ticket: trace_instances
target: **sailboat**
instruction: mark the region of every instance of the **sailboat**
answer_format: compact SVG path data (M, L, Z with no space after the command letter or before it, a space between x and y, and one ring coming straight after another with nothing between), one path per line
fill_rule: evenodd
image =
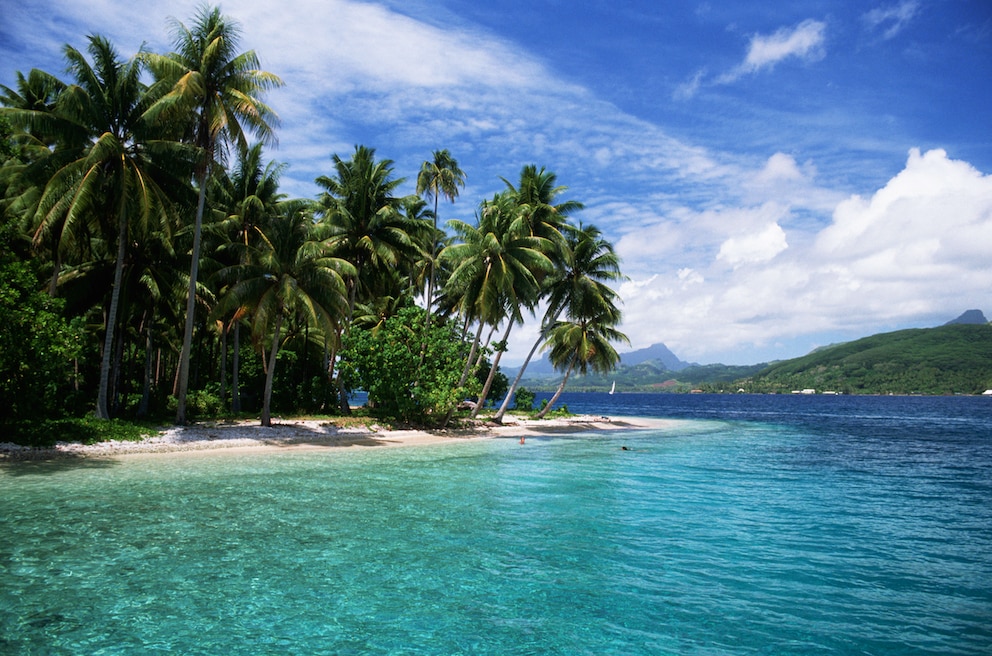
M616 383L614 380L611 388L609 392L610 395L613 395L615 392L616 387Z

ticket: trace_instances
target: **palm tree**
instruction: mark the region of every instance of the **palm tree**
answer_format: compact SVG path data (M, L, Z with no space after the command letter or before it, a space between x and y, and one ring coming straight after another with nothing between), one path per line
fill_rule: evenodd
M334 330L348 310L348 302L345 278L354 275L354 269L349 263L332 256L332 246L325 238L326 229L312 223L307 213L297 206L269 224L258 246L250 248L251 256L246 264L235 265L226 271L226 277L236 282L218 306L217 313L227 313L240 308L250 310L253 333L259 341L270 334L271 338L263 397L261 420L263 426L271 426L271 399L275 368L281 341L283 321L292 315L300 314L311 324L328 333Z
M548 343L551 347L550 358L556 369L564 372L562 380L555 393L545 406L536 416L539 420L546 415L558 400L572 372L577 369L584 375L591 367L594 371L605 373L613 369L619 360L619 356L610 342L620 342L629 343L628 337L614 328L620 321L620 312L606 308L594 315L571 321L558 322L548 333Z
M157 104L155 111L177 119L189 118L188 139L202 151L195 175L200 190L194 223L186 317L180 364L176 423L186 423L186 407L202 226L207 183L213 165L227 144L235 144L241 148L247 147L246 131L252 132L264 141L272 139L277 116L261 99L265 91L282 85L282 81L275 75L260 70L255 51L237 52L240 32L237 24L221 14L219 9L202 6L190 29L177 20L173 22L175 52L164 56L147 54L145 59L161 85L169 90Z
M545 253L549 247L546 239L512 231L514 216L509 209L513 201L505 195L497 194L492 200L485 203L478 217L477 227L458 220L449 220L448 224L462 242L446 247L440 257L452 263L453 269L447 282L449 294L461 297L461 309L467 318L480 323L460 384L464 386L481 334L483 325L497 326L504 318L509 317L510 325L522 319L521 308L533 306L540 289L539 277L552 270L552 263ZM477 411L485 401L483 393L476 407Z
M380 292L381 271L388 269L409 269L418 254L418 244L413 235L424 228L419 222L408 220L403 213L404 198L393 194L405 179L393 177L393 161L388 159L376 160L374 149L357 145L351 158L345 161L337 155L333 156L335 175L318 177L315 182L324 189L316 204L316 214L328 225L331 232L331 241L338 255L352 263L356 270L355 277L349 281L349 305L352 309L356 302L368 300Z
M64 165L79 158L90 140L87 130L57 112L58 101L66 87L65 83L49 73L33 68L26 77L18 71L16 89L0 85L4 93L0 100L0 116L22 129L11 136L11 142L16 144L19 156L3 163L2 174L3 194L3 210L7 215L26 218L25 227L32 235L33 246L37 252L46 246L51 249L52 273L50 278L49 295L56 295L64 248L72 242L72 233L63 233L65 213L52 217L37 217L37 204L48 180ZM30 223L36 218L40 218L40 223ZM69 237L63 241L63 234Z
M465 174L447 149L433 151L432 155L433 159L424 161L417 178L416 194L425 195L434 202L432 239L429 255L429 275L427 293L425 301L427 310L425 322L425 331L429 329L432 311L436 278L436 263L438 247L438 222L439 198L443 196L453 203L459 192L459 188L465 185Z
M522 168L517 186L504 179L508 194L512 197L516 205L514 230L547 239L553 247L560 247L563 242L561 229L570 215L583 208L582 202L574 201L559 201L558 197L567 190L567 186L557 185L557 175L543 167L539 169L534 165L527 165Z
M501 421L530 361L541 343L547 339L549 331L557 322L563 311L574 317L594 316L598 310L615 306L619 295L605 283L623 280L619 267L620 261L611 243L603 238L600 230L594 226L583 226L580 222L577 227L570 224L563 225L564 247L555 259L556 271L545 281L544 294L547 304L541 331L493 419L497 422Z
M409 273L420 251L417 235L422 233L425 225L420 220L407 218L402 211L404 199L393 194L404 179L393 177L392 159L376 160L374 149L357 145L351 159L345 160L334 154L335 176L320 176L315 182L325 189L315 205L315 213L330 231L329 243L337 256L349 261L354 267L354 274L347 278L348 294L348 314L343 330L349 330L356 304L369 301L378 295L391 292L384 284L393 280L387 273L392 270ZM341 412L350 413L340 374L338 375Z
M237 161L230 175L220 176L214 192L215 203L227 214L221 225L226 227L233 244L237 245L242 258L247 256L249 249L258 239L260 234L279 212L286 199L284 194L279 193L280 176L288 165L272 161L263 166L263 144L257 143L246 150L239 150ZM222 349L221 380L221 398L225 398L227 335L233 323L232 401L231 410L237 414L241 409L239 376L240 366L240 338L243 313L239 310L221 322Z
M68 155L57 147L53 154L54 170L37 202L38 226L55 226L60 236L75 232L83 225L108 235L107 241L116 246L113 282L107 314L96 410L97 418L108 418L108 390L118 309L120 303L124 265L129 241L155 229L170 234L172 197L183 190L191 159L188 150L169 138L168 127L156 122L147 112L151 97L142 81L139 58L123 61L106 38L92 36L87 49L93 60L92 64L76 49L66 45L65 55L75 83L62 89L54 110L59 122L47 121L46 126L60 130L64 136L55 143L67 144ZM11 115L24 124L38 118L50 119L44 110L24 110ZM79 134L88 135L81 145Z

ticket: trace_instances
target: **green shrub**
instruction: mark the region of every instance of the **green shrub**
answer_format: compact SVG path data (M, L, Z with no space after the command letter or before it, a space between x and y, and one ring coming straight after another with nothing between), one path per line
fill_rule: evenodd
M527 411L532 411L535 398L535 394L526 388L524 387L519 387L516 391L514 397L514 410Z

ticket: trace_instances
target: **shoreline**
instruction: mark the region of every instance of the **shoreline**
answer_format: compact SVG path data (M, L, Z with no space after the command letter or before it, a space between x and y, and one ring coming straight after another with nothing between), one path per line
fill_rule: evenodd
M374 425L370 427L340 427L327 420L291 419L273 422L272 427L262 427L257 420L201 423L163 428L155 435L140 441L109 441L88 445L61 441L51 448L26 447L9 443L0 443L0 463L65 459L100 458L155 454L234 453L321 449L331 447L365 448L382 447L391 448L432 444L473 439L514 438L599 431L640 430L668 426L671 421L633 417L614 417L579 415L573 417L535 420L518 417L506 417L502 425L482 421L475 427L438 430L420 429L391 429Z

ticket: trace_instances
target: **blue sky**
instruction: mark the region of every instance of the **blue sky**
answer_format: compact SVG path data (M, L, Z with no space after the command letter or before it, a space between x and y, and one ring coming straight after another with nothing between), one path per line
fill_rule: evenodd
M464 1L247 0L219 5L242 24L242 47L258 52L264 68L281 76L287 85L267 98L283 119L270 158L290 164L283 187L291 196L314 196L314 177L330 173L332 152L346 157L357 143L373 147L411 181L433 149L449 148L469 180L456 204L442 206L441 219L472 220L479 202L502 188L501 176L513 181L525 163L548 167L586 209L575 218L598 225L617 246L629 280L620 286L631 349L663 342L685 361L747 364L801 355L818 346L900 328L938 325L973 307L992 315L992 7L987 0L814 0L749 3L727 0L693 2L521 0ZM190 22L196 1L42 0L28 3L0 0L0 84L12 85L15 71L35 67L62 74L62 44L84 48L86 34L103 33L128 57L142 45L163 52L169 49L168 17ZM515 330L506 362L516 365L536 335L536 320Z

